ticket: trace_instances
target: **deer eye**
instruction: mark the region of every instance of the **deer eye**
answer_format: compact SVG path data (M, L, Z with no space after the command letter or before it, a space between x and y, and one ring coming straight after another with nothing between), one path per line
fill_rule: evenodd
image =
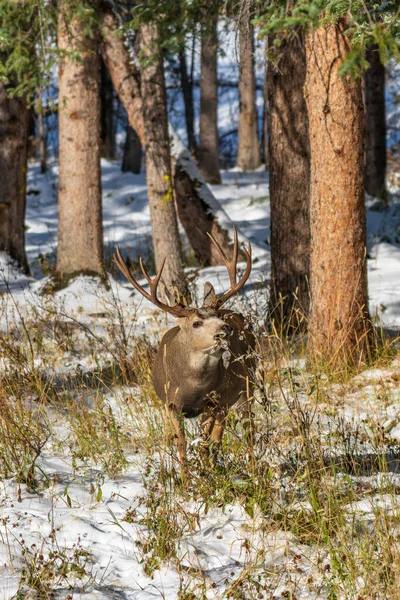
M196 321L193 323L193 327L195 328L199 328L199 327L203 326L203 322L201 321Z

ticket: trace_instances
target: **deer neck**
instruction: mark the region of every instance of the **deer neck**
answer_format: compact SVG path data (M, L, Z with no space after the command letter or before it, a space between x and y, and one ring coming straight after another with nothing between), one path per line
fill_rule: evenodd
M196 372L202 373L207 372L211 374L213 372L217 369L221 360L222 350L218 349L210 348L210 349L194 351L192 350L189 354L189 367L191 371Z
M190 375L208 379L214 377L215 373L218 372L221 364L221 358L223 350L214 346L206 349L194 349L191 345L189 341L183 339L179 339L179 334L174 340L179 351L182 366L185 364Z

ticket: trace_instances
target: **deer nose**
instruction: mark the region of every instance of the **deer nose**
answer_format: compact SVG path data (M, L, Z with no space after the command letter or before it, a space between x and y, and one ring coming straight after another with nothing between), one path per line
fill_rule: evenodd
M221 327L221 331L215 335L215 338L218 339L223 339L231 335L232 331L233 331L231 327L229 325L225 324Z

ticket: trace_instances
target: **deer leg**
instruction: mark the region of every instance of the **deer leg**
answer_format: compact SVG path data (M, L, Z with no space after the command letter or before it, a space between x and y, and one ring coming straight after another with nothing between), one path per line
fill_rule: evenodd
M211 435L215 422L215 415L211 414L204 414L202 418L201 428L202 432L202 435L205 440L208 441Z
M202 443L201 451L201 455L206 459L209 455L209 442L210 438L215 422L215 415L212 413L204 414L203 413L201 425L202 436L205 442L204 445Z
M177 445L181 466L183 469L186 462L186 443L185 432L184 428L183 417L175 412L175 410L168 408L168 416L171 423L175 432L176 437L177 441Z
M218 446L220 444L223 434L225 426L226 412L225 410L218 412L215 416L215 422L211 432L210 439L211 442L215 442Z

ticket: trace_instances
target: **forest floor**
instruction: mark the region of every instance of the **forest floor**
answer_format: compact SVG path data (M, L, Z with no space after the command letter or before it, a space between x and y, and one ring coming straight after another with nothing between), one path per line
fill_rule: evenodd
M248 175L232 170L223 174L223 184L212 188L223 207L254 247L254 267L250 280L234 306L250 316L258 339L259 368L254 376L255 449L250 455L235 410L229 417L222 448L215 462L203 458L199 422L187 422L189 449L189 476L182 481L171 433L149 382L152 348L172 322L135 293L113 270L107 289L93 278L79 277L62 291L49 292L47 283L54 262L57 243L56 162L44 176L32 165L28 179L27 249L33 277L24 277L1 255L1 300L0 473L0 598L116 598L120 599L283 598L399 598L400 585L400 359L397 335L400 327L400 197L393 194L388 206L368 198L368 263L370 310L377 324L389 334L374 364L362 371L335 376L327 371L311 372L306 366L301 338L291 342L269 329L266 320L267 292L270 267L268 178L262 170ZM134 258L151 255L150 223L144 175L121 174L118 165L105 161L103 165L104 229L108 270L116 242ZM223 268L189 268L194 296L201 302L202 286L208 279L222 292L229 280ZM186 246L187 264L195 264Z

